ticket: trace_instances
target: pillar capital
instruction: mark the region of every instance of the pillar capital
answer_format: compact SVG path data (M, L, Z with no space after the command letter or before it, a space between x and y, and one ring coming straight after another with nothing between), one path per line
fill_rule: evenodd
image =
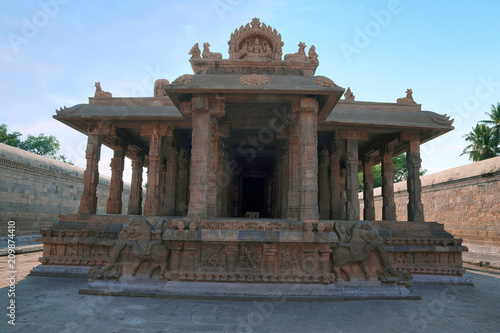
M401 142L418 141L419 143L420 139L420 133L415 131L410 131L406 132L401 132L399 136L399 141Z
M110 121L101 121L97 122L94 122L88 125L87 130L87 134L90 135L108 135L114 131L115 130Z
M211 115L217 118L225 115L225 105L224 98L217 95L194 95L191 101L191 111L197 113L204 113L208 112ZM182 104L181 107L184 109L185 113L191 113L190 111L185 109L190 105L186 104Z
M300 98L299 98L292 101L292 112L312 112L317 113L318 111L318 102L316 98L304 97Z
M380 155L382 156L386 155L390 155L392 160L392 156L394 153L394 145L390 144L386 144L388 145L384 145L380 150Z
M344 129L346 130L343 129L339 130L335 130L334 134L334 138L336 139L349 140L368 140L368 132L364 130Z

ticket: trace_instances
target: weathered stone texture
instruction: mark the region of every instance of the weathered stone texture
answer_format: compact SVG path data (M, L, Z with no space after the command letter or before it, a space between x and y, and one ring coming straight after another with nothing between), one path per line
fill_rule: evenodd
M422 201L425 211L425 217L427 221L436 221L445 225L445 229L456 237L464 239L464 243L472 252L500 253L500 157L482 161L421 177L423 190L422 195ZM395 184L395 199L397 210L397 220L402 221L407 220L407 211L408 195L406 191L406 182ZM375 189L375 197L376 217L379 221L382 216L382 199L380 195L380 189Z
M40 228L52 225L58 218L59 214L71 214L77 213L83 189L83 169L55 160L24 151L20 149L0 144L0 237L7 237L7 223L10 219L16 222L16 236L39 234ZM97 214L104 214L106 209L106 201L109 195L110 178L101 176L97 188ZM125 184L122 196L123 207L127 207L130 190L129 186ZM122 214L127 212L124 208Z

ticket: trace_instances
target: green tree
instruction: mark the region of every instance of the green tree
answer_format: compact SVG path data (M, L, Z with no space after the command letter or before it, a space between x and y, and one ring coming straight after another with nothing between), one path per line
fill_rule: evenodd
M73 163L67 159L66 155L57 155L60 148L60 144L57 138L51 135L46 136L42 133L37 136L28 135L26 140L22 141L18 138L22 135L20 132L15 132L9 133L6 124L0 124L0 142L31 152L65 162L66 163L73 165Z
M496 131L500 131L500 103L498 102L497 101L497 105L492 104L491 107L491 111L490 113L486 112L486 113L490 118L489 120L485 120L481 121L481 123L488 124L492 124Z
M468 155L470 160L475 162L498 156L500 156L500 131L495 127L492 128L484 123L479 123L471 129L473 130L464 136L465 141L469 142L469 145L465 147L461 155Z
M8 129L6 124L2 123L0 126L0 143L3 143L12 146L16 147L19 145L20 141L19 137L22 135L21 133L16 131L17 132L8 133Z
M57 153L60 148L60 144L56 137L51 135L46 137L43 133L36 136L28 135L26 140L19 143L18 148L35 153L36 154L53 158L55 158Z
M392 158L392 163L394 167L395 172L394 179L394 183L404 181L402 180L407 179L408 174L408 170L406 166L406 154L401 154ZM382 185L382 169L381 164L377 164L379 165L374 166L372 170L374 178L374 188L381 187ZM360 191L364 191L363 177L363 173L359 173L358 176L359 177ZM425 169L420 169L420 175L423 175L428 171Z

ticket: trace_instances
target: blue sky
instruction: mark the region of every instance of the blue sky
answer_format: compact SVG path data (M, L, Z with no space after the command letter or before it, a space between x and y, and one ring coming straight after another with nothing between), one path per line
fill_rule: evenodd
M320 63L316 74L328 76L342 87L350 87L359 101L395 102L397 98L404 97L407 88L413 88L415 102L422 104L422 109L448 114L455 119L456 130L422 147L423 166L430 173L469 163L468 158L458 156L466 145L462 138L478 120L485 119L491 104L500 102L499 23L500 1L314 1L209 0L205 1L96 1L42 0L38 1L1 1L0 6L0 96L1 102L0 123L6 123L10 130L30 134L54 135L60 140L62 152L81 167L85 167L84 154L86 137L52 119L56 108L88 102L88 97L94 94L94 82L100 80L103 90L112 92L114 97L127 96L152 96L154 81L159 78L174 79L182 74L192 73L188 52L195 43L210 42L212 52L220 52L227 58L227 42L232 31L257 17L280 32L284 42L283 53L296 53L299 40L316 47ZM109 175L109 160L112 154L108 149L103 149L100 171Z

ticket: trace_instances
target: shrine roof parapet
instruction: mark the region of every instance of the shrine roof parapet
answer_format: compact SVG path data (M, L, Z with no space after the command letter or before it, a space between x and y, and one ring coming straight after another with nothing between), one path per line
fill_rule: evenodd
M194 74L223 74L227 75L238 74L298 75L313 76L319 63L318 57L313 44L306 55L305 49L307 45L303 42L298 42L298 53L286 54L282 61L282 48L284 44L281 39L281 34L271 27L261 22L258 18L254 18L252 22L240 27L232 33L228 42L229 48L229 59L222 59L222 54L217 52L210 52L210 43L204 42L202 53L197 42L189 52L191 56L190 61Z
M332 124L336 123L341 124L378 126L391 127L405 127L419 129L431 129L440 130L446 132L455 128L452 125L454 120L448 116L435 113L430 111L410 112L395 112L391 110L380 110L356 109L355 113L352 109L344 108L344 105L339 104L330 114L326 120L325 124Z
M77 118L89 119L93 118L98 119L122 119L169 118L182 118L182 116L175 106L166 106L128 105L111 105L79 104L74 106L61 108L55 112L54 119L62 119Z
M162 97L119 97L103 98L89 97L89 105L100 105L123 106L174 106L173 102L166 96Z
M339 108L353 110L380 110L385 111L408 112L414 112L421 111L421 104L405 104L399 103L381 102L359 101L354 101L352 100L340 99L336 107Z

